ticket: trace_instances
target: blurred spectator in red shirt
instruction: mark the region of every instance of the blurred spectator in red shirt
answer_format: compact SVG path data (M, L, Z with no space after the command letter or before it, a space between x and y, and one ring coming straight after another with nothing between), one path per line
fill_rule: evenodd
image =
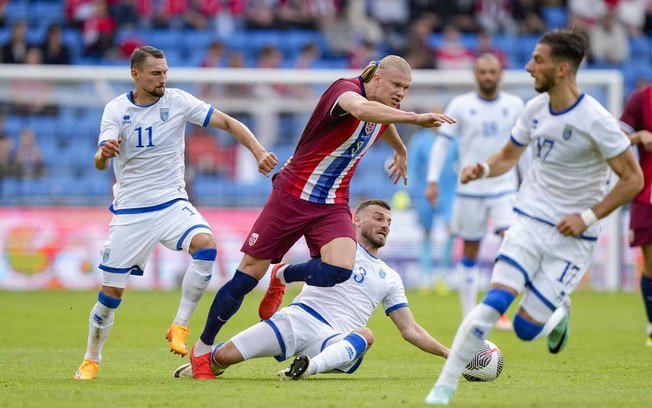
M478 43L475 53L476 58L484 54L488 53L494 55L500 62L503 69L509 68L509 62L507 56L507 54L493 45L493 39L492 35L485 31L479 32L477 37Z
M106 0L96 0L94 14L83 23L82 35L85 47L85 53L90 56L101 57L113 47L116 28L116 24L110 14L107 2Z
M442 69L469 69L473 67L474 55L472 51L463 46L463 45L460 41L460 32L455 26L447 25L444 29L443 34L444 36L442 44L437 48L435 53L437 64L437 68Z

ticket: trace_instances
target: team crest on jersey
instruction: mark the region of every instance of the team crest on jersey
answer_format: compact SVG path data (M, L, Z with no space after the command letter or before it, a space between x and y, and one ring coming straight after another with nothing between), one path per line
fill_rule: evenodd
M102 255L102 262L106 264L109 259L110 255L110 250L109 248L105 248Z
M121 123L126 124L130 124L131 122L131 118L129 114L128 113L124 115L122 119L124 121Z
M248 242L250 246L254 246L257 241L259 237L260 236L256 233L252 233L250 237Z
M386 273L383 271L382 270L379 274L379 276L382 280L383 279L386 277Z
M573 131L573 127L569 125L565 125L563 132L563 139L565 140L569 140L572 136Z
M371 122L367 122L364 130L365 134L368 135L372 133L374 131L376 124Z
M161 108L160 111L160 117L163 121L167 121L169 118L169 108Z

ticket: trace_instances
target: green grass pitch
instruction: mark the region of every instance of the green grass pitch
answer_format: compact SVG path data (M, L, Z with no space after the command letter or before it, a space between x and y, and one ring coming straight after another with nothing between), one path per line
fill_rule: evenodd
M368 324L376 336L376 341L359 370L353 375L321 375L302 382L279 382L274 374L291 362L278 363L272 358L253 360L231 368L214 382L172 378L173 369L189 360L170 354L164 336L179 301L180 292L146 292L128 291L116 315L114 327L103 352L103 364L95 380L88 382L73 381L72 377L82 359L86 344L88 314L96 298L96 292L2 292L0 300L0 407L337 407L419 407L443 366L443 359L423 353L403 340L389 319L379 310ZM645 317L639 293L604 293L580 292L574 294L571 318L572 335L567 349L558 355L549 355L544 341L529 343L518 340L513 333L493 331L489 338L501 348L505 361L503 373L495 382L471 383L462 379L452 405L461 407L652 407L652 349L644 346ZM459 322L460 308L456 294L443 297L409 291L410 306L417 319L431 334L449 346ZM262 293L256 291L246 299L239 313L227 324L217 340L223 340L257 321L257 306ZM191 323L190 341L194 342L201 331L214 293L206 293Z

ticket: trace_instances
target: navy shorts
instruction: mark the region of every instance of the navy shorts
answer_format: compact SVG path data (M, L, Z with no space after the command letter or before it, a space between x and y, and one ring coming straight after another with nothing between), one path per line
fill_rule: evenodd
M283 191L274 188L244 243L241 249L244 253L257 258L270 260L274 263L278 263L293 245L303 236L310 251L310 257L316 257L320 255L320 249L335 238L348 237L355 241L355 234L350 207L346 204L327 204L315 203L304 200Z

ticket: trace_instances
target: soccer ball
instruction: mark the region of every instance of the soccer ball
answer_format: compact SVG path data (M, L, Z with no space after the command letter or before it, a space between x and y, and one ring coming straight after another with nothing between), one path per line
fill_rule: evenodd
M493 343L487 340L485 340L482 348L478 351L467 365L463 373L463 377L469 381L476 382L494 381L501 373L503 366L503 355L499 348Z

